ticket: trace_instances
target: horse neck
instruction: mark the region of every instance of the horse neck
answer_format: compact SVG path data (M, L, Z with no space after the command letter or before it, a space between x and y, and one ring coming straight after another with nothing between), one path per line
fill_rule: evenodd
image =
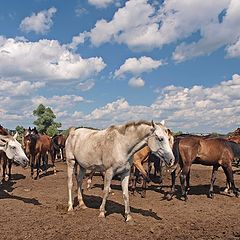
M140 124L142 125L133 126L129 126L131 127L126 128L125 135L128 140L128 145L132 147L130 148L134 148L137 144L143 145L144 143L145 142L141 142L149 135L150 135L151 131L151 127L145 124Z

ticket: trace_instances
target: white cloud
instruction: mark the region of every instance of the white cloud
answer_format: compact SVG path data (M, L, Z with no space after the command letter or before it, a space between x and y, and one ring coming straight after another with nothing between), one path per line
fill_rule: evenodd
M109 5L115 2L113 1L115 0L88 0L88 2L92 5L96 6L98 8L105 8Z
M68 108L75 105L77 103L83 102L85 101L83 97L82 96L72 95L55 96L57 95L48 98L41 96L34 97L32 100L32 102L35 106L39 106L37 105L41 104L53 107L54 108L58 108L56 109L62 110L66 109L66 105Z
M27 32L27 33L32 31L38 34L45 34L49 31L53 24L52 18L53 16L57 11L58 10L54 7L52 7L47 10L44 10L37 13L38 14L34 13L29 17L27 17L23 19L20 25L20 29L25 32Z
M118 124L133 120L145 119L149 120L153 119L156 121L166 120L167 126L176 131L197 132L213 132L215 131L225 133L233 130L238 126L240 119L240 102L239 98L240 84L240 75L234 74L231 80L221 82L221 83L215 86L208 88L201 86L193 86L192 88L188 88L172 86L165 87L159 95L159 97L149 106L130 105L125 99L120 99L101 108L96 109L90 114L82 118L82 122L97 127L106 127L112 124Z
M179 62L183 61L199 56L207 55L211 53L221 47L230 45L238 40L240 36L240 32L238 27L240 23L240 14L239 16L240 8L240 1L236 0L226 1L229 5L225 7L227 8L226 13L222 20L220 23L217 14L221 8L215 14L211 14L212 19L211 19L200 27L201 33L201 37L199 41L190 43L182 43L178 46L173 54L173 59Z
M126 73L130 73L136 76L137 75L139 75L144 72L148 72L158 68L160 66L164 64L165 63L161 60L153 60L152 58L144 56L143 56L138 59L136 58L130 58L126 59L124 64L117 70L115 71L114 76L116 77L120 77L122 76Z
M88 81L84 82L78 84L78 88L82 91L87 91L91 89L95 86L95 84L94 80L86 80Z
M0 91L1 95L8 95L10 94L12 96L26 96L31 94L35 91L45 86L45 83L43 82L38 82L32 83L28 81L14 82L8 80L4 80L0 79Z
M238 41L234 43L234 44L227 47L226 49L227 53L227 57L232 58L236 57L240 57L240 36L238 40Z
M108 21L104 19L98 20L93 28L88 33L84 32L84 40L89 37L92 44L96 46L109 42L115 42L121 44L125 44L130 48L134 50L151 50L155 48L161 48L165 45L178 42L180 43L175 50L173 54L173 59L178 62L184 61L191 58L203 55L209 54L221 47L227 47L227 50L236 52L238 45L233 45L240 38L240 32L238 27L240 23L240 4L239 0L220 0L216 1L212 5L212 1L192 0L185 0L181 1L175 0L166 0L161 5L144 0L133 0L126 1L125 5L116 11L112 19ZM79 43L75 40L74 44L75 48L78 44L83 42L82 34ZM199 40L193 42L189 41L192 37ZM228 53L231 58L236 55Z
M134 77L130 79L128 83L129 85L129 86L137 88L142 87L146 84L145 83L143 79L139 77L137 78Z
M0 75L4 78L10 78L17 79L21 81L25 80L38 81L45 81L60 80L64 81L71 80L76 80L81 81L99 73L106 65L101 57L93 57L86 59L84 59L79 55L70 51L64 46L59 44L59 42L55 40L48 40L44 39L37 42L29 42L17 39L7 38L0 36Z

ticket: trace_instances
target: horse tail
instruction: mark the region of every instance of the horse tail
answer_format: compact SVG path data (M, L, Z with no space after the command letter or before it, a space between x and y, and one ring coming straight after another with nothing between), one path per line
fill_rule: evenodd
M51 140L53 148L58 151L60 150L60 149L59 145L55 142L56 138L56 134Z

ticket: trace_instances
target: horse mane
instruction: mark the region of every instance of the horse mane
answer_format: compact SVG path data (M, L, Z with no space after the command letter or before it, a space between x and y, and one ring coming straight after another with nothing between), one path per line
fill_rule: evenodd
M140 120L138 121L131 121L127 123L124 125L113 125L108 128L108 131L112 131L116 130L121 134L125 134L125 133L128 128L134 126L132 127L136 127L143 124L150 126L151 126L151 123L145 120Z
M0 125L0 134L2 135L6 135L4 136L9 135L8 131L4 128L2 127L4 126Z

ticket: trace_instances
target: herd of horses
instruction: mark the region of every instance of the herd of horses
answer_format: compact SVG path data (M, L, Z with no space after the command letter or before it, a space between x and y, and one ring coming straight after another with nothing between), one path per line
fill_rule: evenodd
M60 154L62 160L66 161L67 167L68 183L68 211L73 210L73 201L72 192L73 182L72 177L75 173L77 183L79 207L85 208L82 192L82 184L87 170L90 171L87 181L89 189L91 184L91 179L96 171L101 173L104 180L103 197L99 217L104 217L106 212L105 209L106 201L110 191L111 180L116 175L120 176L124 202L125 206L125 221L131 221L132 217L130 212L128 188L130 184L133 195L136 189L136 183L140 175L142 178L142 191L141 196L145 198L147 182L151 181L150 176L152 165L154 165L154 177L159 171L160 177L163 164L171 173L172 181L171 190L167 197L171 200L175 193L176 176L180 174L181 198L186 201L190 186L190 172L192 164L201 164L213 167L208 196L212 199L214 195L213 188L216 177L217 170L221 167L225 173L226 179L226 192L232 191L238 198L239 192L234 182L233 165L235 161L239 165L240 153L240 131L229 137L223 138L224 137L201 136L186 134L176 136L165 126L164 122L158 123L143 121L134 121L121 125L116 125L102 130L98 130L87 128L70 128L68 136L61 135L57 135L51 138L47 135L38 133L36 128L30 128L26 129L22 137L22 145L16 140L16 136L12 136L0 124L0 161L2 161L2 172L3 180L6 180L6 169L8 164L8 177L11 178L11 167L12 161L16 162L24 166L29 165L31 168L31 177L35 179L39 179L41 170L46 174L49 165L47 160L51 159L54 175L56 173L55 161ZM33 175L36 168L36 176ZM147 165L147 170L143 165Z

